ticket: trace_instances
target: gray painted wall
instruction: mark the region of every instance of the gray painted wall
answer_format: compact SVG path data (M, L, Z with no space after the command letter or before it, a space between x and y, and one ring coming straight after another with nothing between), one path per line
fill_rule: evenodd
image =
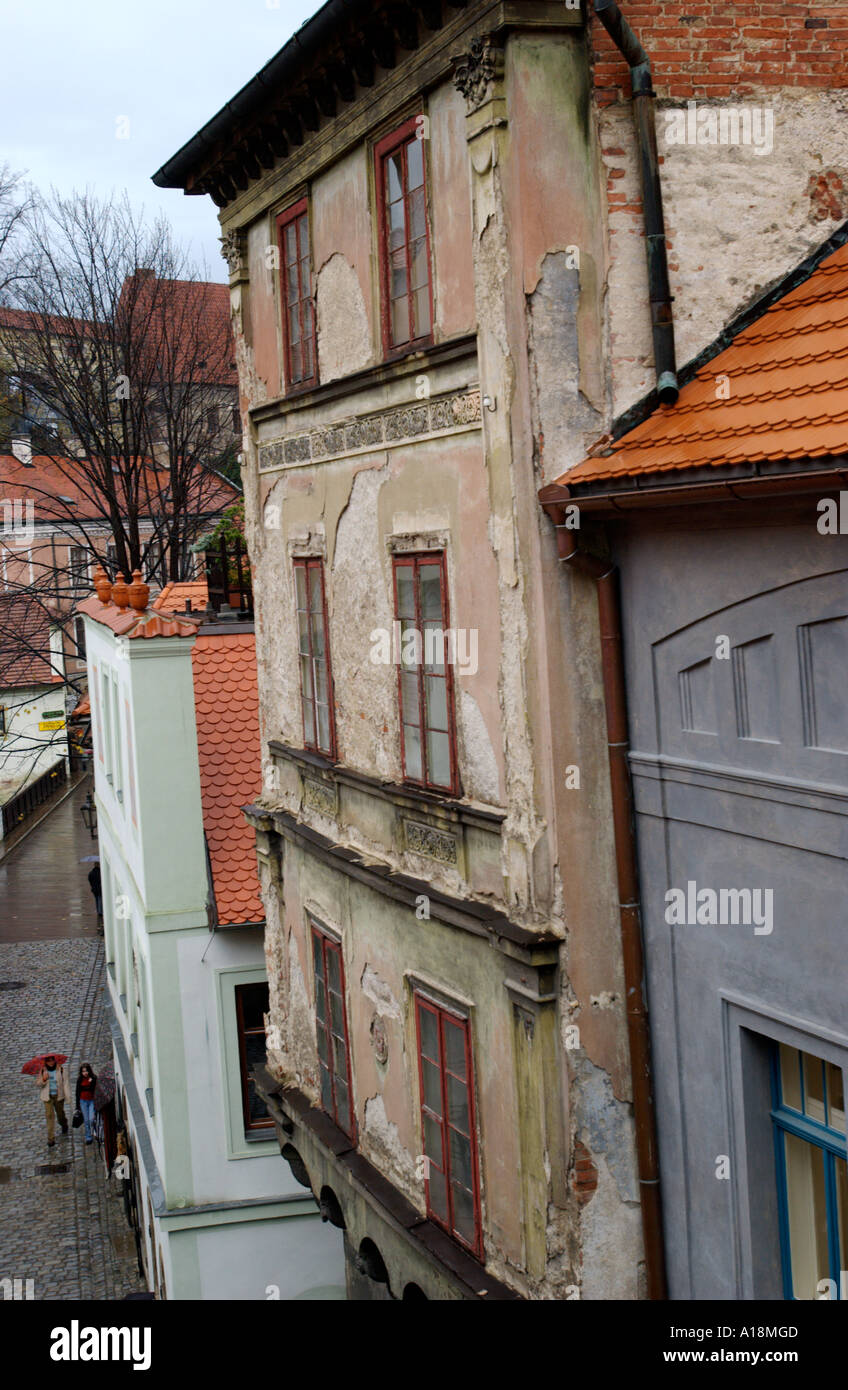
M766 527L722 527L717 518L690 520L672 532L649 521L610 529L621 572L624 635L670 1293L674 1299L782 1298L768 1084L768 1038L782 1039L848 1068L846 925L848 878L848 536L820 536L812 503L809 521ZM700 888L769 888L773 894L773 930L740 925L669 925L665 892L691 880ZM730 1158L730 1179L716 1177L719 1155ZM720 637L728 638L729 658L718 657Z

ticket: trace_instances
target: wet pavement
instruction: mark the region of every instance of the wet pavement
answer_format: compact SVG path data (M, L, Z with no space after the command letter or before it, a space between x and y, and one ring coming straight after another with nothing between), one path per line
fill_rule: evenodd
M57 1126L56 1146L48 1148L44 1109L34 1080L21 1075L21 1065L31 1056L53 1048L67 1053L72 1092L80 1062L90 1060L96 1071L112 1057L104 979L104 954L86 874L91 866L77 861L98 849L84 827L78 809L88 789L82 785L0 863L0 1218L0 1280L21 1280L17 1295L41 1300L120 1299L145 1287L137 1272L133 1235L125 1219L120 1184L108 1175L97 1144L85 1146L82 1127L63 1137ZM65 1107L69 1122L74 1107Z
M92 839L82 820L80 810L92 781L87 777L66 799L52 809L47 817L0 861L0 942L92 936L98 934L93 895L86 877L93 864L79 861L98 852L97 841Z

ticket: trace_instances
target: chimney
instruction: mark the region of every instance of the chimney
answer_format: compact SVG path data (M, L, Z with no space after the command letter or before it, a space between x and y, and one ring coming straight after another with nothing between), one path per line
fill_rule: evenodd
M20 437L18 438L13 438L11 442L11 450L14 457L21 463L26 466L32 467L32 449L30 437Z

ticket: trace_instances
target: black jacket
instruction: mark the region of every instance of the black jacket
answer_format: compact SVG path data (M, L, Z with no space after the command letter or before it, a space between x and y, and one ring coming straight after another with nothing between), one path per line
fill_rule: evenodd
M80 1075L78 1075L76 1086L75 1109L80 1110L82 1079ZM93 1073L93 1083L96 1084L97 1076Z

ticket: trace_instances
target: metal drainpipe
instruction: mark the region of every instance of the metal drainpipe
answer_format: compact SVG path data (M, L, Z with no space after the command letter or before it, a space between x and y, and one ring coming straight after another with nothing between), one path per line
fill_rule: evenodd
M671 406L678 400L679 390L677 375L672 304L670 289L654 111L654 99L649 58L640 41L621 12L615 0L594 0L597 16L630 66L634 116L640 167L657 391L660 402Z
M617 570L611 561L603 561L578 549L574 531L566 526L563 507L549 503L545 509L556 525L559 560L594 578L597 584L603 684L607 731L627 1020L648 1295L653 1301L667 1298L661 1212L655 1112L651 1081L651 1052L644 991L644 963L640 915L640 900L631 783L628 756L629 744Z

